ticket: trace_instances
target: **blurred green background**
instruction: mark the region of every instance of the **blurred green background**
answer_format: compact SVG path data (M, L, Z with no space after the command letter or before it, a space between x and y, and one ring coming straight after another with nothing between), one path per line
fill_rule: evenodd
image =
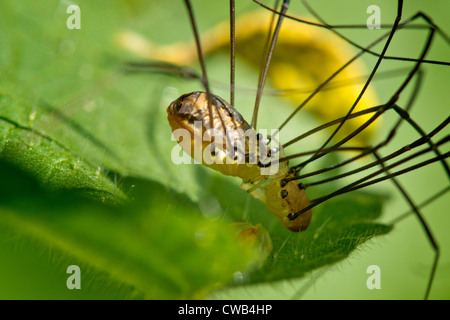
M167 141L171 131L164 119L167 104L181 93L202 89L196 82L150 74L121 77L114 72L119 62L137 58L114 43L114 35L121 30L131 30L158 44L166 44L193 39L182 1L81 1L77 2L82 12L82 30L69 30L65 27L67 2L49 0L38 4L34 1L2 1L0 7L2 112L2 116L27 125L69 146L80 155L72 160L109 170L104 181L86 172L86 181L100 184L103 190L111 190L110 195L89 194L95 198L120 199L123 195L115 193L118 185L125 195L139 196L133 189L142 177L154 183L143 190L153 190L164 187L179 192L168 199L155 190L149 197L165 199L151 202L153 211L159 213L169 210L199 211L195 205L207 198L213 203L228 190L232 203L224 210L230 215L243 210L242 217L250 215L253 220L262 205L239 191L237 179L227 179L198 167L186 169L172 166L167 150L175 142ZM395 226L392 232L360 246L348 259L335 265L314 271L301 280L272 281L219 291L207 296L213 298L250 299L422 299L432 261L432 250L417 220L412 216ZM38 240L22 237L21 232L3 230L0 234L0 299L103 299L142 298L132 288L112 280L109 274L100 272L75 255L67 257L56 249L48 249ZM448 67L427 65L423 67L426 76L411 114L428 132L448 114ZM449 215L450 200L448 194L422 210L441 247L441 257L430 297L435 300L450 298ZM364 24L368 16L365 9L372 4L380 5L382 24L392 23L396 10L393 1L347 1L339 2L315 1L314 7L329 24ZM439 163L404 176L400 179L418 204L449 184ZM205 31L228 18L228 2L193 1L199 29ZM424 3L418 0L405 3L403 16L408 17L420 10L426 12L442 30L450 30L447 14L450 6L447 1L433 1L424 8ZM425 30L400 31L389 51L390 55L417 56L423 46ZM409 209L389 182L370 189L392 197L384 204L382 221L388 222ZM227 83L228 54L222 52L207 59L210 77L222 83ZM81 265L84 289L71 291L66 288L66 263ZM77 185L77 181L57 181L45 168L36 175L54 188L70 185L86 191L99 185ZM367 266L376 264L381 268L381 290L367 290ZM258 73L247 66L239 64L238 85L253 88ZM374 82L380 101L385 101L402 77ZM436 35L429 59L450 60L450 48ZM343 30L361 45L368 45L380 32ZM410 142L415 133L404 124L391 150ZM238 94L237 104L245 117L250 118L252 95ZM238 14L256 9L257 5L248 0L237 3ZM383 70L412 64L383 61ZM261 111L261 123L273 121L273 113ZM227 98L227 86L217 86L215 93ZM304 10L296 1L291 8L295 14L301 14ZM264 102L266 107L279 102L275 97L267 97ZM375 61L373 57L363 57L369 70ZM393 120L386 116L380 136ZM27 105L26 113L19 114L14 107ZM233 257L233 248L225 243L222 250L228 250ZM80 131L76 124L87 124L87 128ZM410 91L406 91L400 103L406 101ZM120 243L120 233L111 237ZM173 198L175 209L167 209ZM8 223L6 212L1 221ZM170 240L162 235L157 241ZM287 102L280 102L285 108L290 108ZM32 201L24 195L22 202ZM41 113L43 104L49 109ZM278 115L282 120L287 111ZM162 263L160 269L168 267ZM234 263L239 264L237 255Z

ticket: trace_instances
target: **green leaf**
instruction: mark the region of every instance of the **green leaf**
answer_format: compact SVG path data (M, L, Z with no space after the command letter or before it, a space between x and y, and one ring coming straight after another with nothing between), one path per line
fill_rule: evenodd
M381 199L369 194L362 193L357 195L353 194L351 199L347 197L328 203L314 213L316 217L308 230L299 234L288 234L284 232L274 233L273 239L276 250L264 266L252 275L252 282L280 280L299 277L312 270L341 261L362 244L376 236L387 234L393 228L373 221L381 215Z
M214 193L230 215L234 214L233 218L237 220L247 220L254 224L261 223L269 230L273 243L273 250L271 256L261 268L248 275L245 283L249 284L298 278L315 269L341 261L345 258L362 244L374 237L387 234L393 227L376 222L382 212L382 205L386 197L366 192L355 192L348 196L339 197L326 202L322 205L314 208L312 222L306 231L299 233L293 233L285 228L274 218L270 214L262 203L250 197L242 190L237 190L233 195L233 200L231 204L226 190L232 189L232 185L218 179L212 182ZM245 212L239 209L245 207Z
M248 262L257 257L251 247L236 243L231 229L225 227L221 224L203 218L188 199L165 188L157 183L147 182L146 188L136 193L152 191L143 201L121 206L104 205L87 199L73 192L63 191L55 191L51 192L41 188L35 180L13 167L1 161L0 172L3 179L0 189L1 228L12 228L15 232L35 239L44 245L58 249L85 262L99 271L107 272L113 280L131 286L146 298L172 299L177 298L199 298L212 289L231 280L235 272L245 269Z

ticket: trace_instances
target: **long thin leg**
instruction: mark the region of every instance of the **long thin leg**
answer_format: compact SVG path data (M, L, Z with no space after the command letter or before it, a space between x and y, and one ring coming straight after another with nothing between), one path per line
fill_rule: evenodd
M375 179L368 182L367 181L380 174L384 173L385 170L379 170L342 188L328 195L311 201L311 205L306 207L292 216L291 218L294 219L300 214L325 201L336 196L356 190L387 180L390 177L392 177L412 171L450 156L450 151L438 157L435 157L412 166L381 178ZM405 146L397 151L404 150L410 150L427 143L427 140L438 133L450 123L450 116L425 137L418 139L412 143ZM429 147L395 163L386 167L387 169L391 169L396 166L401 165L412 159L413 159L432 150L433 148ZM436 145L444 144L450 141L450 134L439 141Z
M332 74L324 81L300 104L286 119L279 127L280 132L294 116L311 100L314 96L320 92L338 75L351 64L363 55L366 52L361 51L349 60L342 66ZM379 43L391 34L386 33L367 46L367 48L371 48Z
M400 94L408 84L412 78L419 69L420 65L420 62L417 62L415 66L411 71L408 76L402 84L391 98L387 105L394 105L394 102L398 100ZM321 157L327 153L319 152L309 159L296 166L298 168L302 168L311 162ZM432 41L434 33L434 29L431 29L427 42L421 55L422 59L428 51L430 45ZM348 113L344 120L340 124L333 133L321 147L325 147L331 139L338 131L342 126L344 122L348 119L351 113ZM339 142L334 145L338 147L356 135L353 134L350 134L350 135L343 139ZM409 117L406 112L402 114L408 122ZM396 108L396 111L402 113L400 108ZM365 123L370 122L376 116L373 116L370 120ZM352 111L355 106L354 104L350 110ZM359 130L357 129L355 132Z
M438 128L428 135L417 140L413 143L405 146L385 157L381 158L380 162L381 161L384 163L397 157L411 150L411 149L421 145L427 143L431 136L437 133L450 123L450 116ZM381 163L377 160L369 164L345 173L329 178L309 183L306 185L310 186L322 184L340 179L360 172L364 171L377 165ZM421 152L415 155L415 157L426 153L435 149L432 147L422 150ZM433 144L436 148L439 144L443 144L447 142L448 136L443 139L437 144ZM436 158L445 159L441 153L439 153ZM300 176L290 179L291 180L299 180ZM373 154L377 151L374 149L369 152Z
M235 104L235 0L230 0L230 103L234 108Z
M379 67L396 31L401 19L402 14L403 2L402 0L398 0L397 10L397 14L393 26L386 42L378 59L367 80L354 103L350 108L347 114L338 126L323 144L319 150L326 147L333 138L339 131L347 120L366 91ZM319 151L309 159L297 167L300 169L309 163L321 157L323 153ZM388 103L388 106L391 102L393 104L398 100L398 95L394 95ZM409 78L404 83L405 86L409 81ZM342 143L345 139L340 142ZM423 59L423 57L420 58Z
M192 7L189 0L185 0L185 4L187 8L190 20L191 25L194 35L199 61L201 66L202 74L202 82L208 95L210 95L210 89L209 84L206 67L205 61L200 41L200 38L196 24L194 15ZM212 112L209 113L212 114Z
M210 127L214 129L214 117L213 108L209 83L206 69L206 65L201 45L200 41L200 37L197 28L193 10L189 0L184 0L189 14L190 21L192 28L195 40L198 56L202 71L202 82L205 88L206 92L208 106L208 110L210 117ZM217 110L217 113L221 122L222 127L226 128L224 121L221 115L219 110ZM228 134L226 134L227 145L231 146L232 144L230 138Z
M438 264L440 253L439 246L430 228L426 222L418 208L406 191L397 179L394 176L391 180L396 187L400 192L405 200L406 200L420 222L434 251L434 255L435 255L425 295L424 299L427 300L429 296L430 291ZM379 161L381 166L385 171L388 175L391 174L389 170L386 169L386 167L377 153L377 152L372 153Z
M296 113L300 110L319 92L335 77L343 70L347 67L354 61L364 54L371 48L380 42L387 37L392 35L390 33L386 33L375 41L365 48L362 48L360 52L346 63L316 88L313 93L306 98L297 108L279 127L280 130L291 120ZM405 26L418 18L424 18L427 22L432 23L430 19L426 16L420 13L415 15L404 22L400 25ZM422 58L420 59L404 59L423 63L425 63L426 60ZM277 11L267 7L270 10L281 15L282 14ZM380 54L379 56L378 63L383 58ZM450 65L450 62L444 62L441 64ZM444 33L436 26L437 30L442 34ZM297 20L296 18L285 15L284 16ZM304 21L298 18L298 21L304 22ZM436 29L430 28L428 30L434 30ZM257 2L256 0L253 1Z
M253 115L251 124L252 128L257 129L257 120L259 108L260 103L264 86L266 80L269 67L271 59L278 37L278 36L282 23L284 16L280 15L271 40L270 46L264 67L261 71L260 80L258 84L258 88L256 98ZM283 3L281 12L284 13L287 11L289 4L289 0L284 0Z
M258 78L258 86L262 81L263 74L262 70L264 70L266 62L268 59L269 54L270 50L270 45L273 34L272 30L276 29L275 28L276 13L273 13L270 20L267 30L268 30L263 48L261 63L259 69L260 70ZM275 8L279 6L279 1L281 0L275 0L274 8L275 6Z
M418 72L417 81L413 89L413 93L408 102L405 111L396 105L391 106L398 113L400 117L399 119L385 139L374 147L367 147L362 149L359 155L343 162L334 165L327 168L320 169L320 170L297 176L296 179L302 179L306 177L314 176L316 174L323 173L337 168L350 163L371 153L375 152L388 144L393 138L402 122L406 120L422 137L426 137L424 130L414 121L409 116L408 112L411 108L416 97L422 82L423 72ZM338 177L344 177L364 170L373 166L372 164L341 175ZM434 144L434 143L431 139L427 142L433 149L434 153L438 156L440 156L440 152ZM450 171L448 165L443 158L441 162L450 180ZM298 154L279 160L282 161L285 159L291 159L302 154ZM358 114L365 114L364 110L360 112L351 115L356 116ZM400 154L389 156L387 160L391 159L399 155ZM370 111L377 108L370 108ZM298 140L297 138L290 141Z
M448 192L450 192L450 185L449 185L425 200L417 206L420 209L424 207L433 202L444 195ZM404 219L412 214L414 212L411 210L408 211L400 215L391 221L390 222L389 224L395 225Z
M257 0L252 0L260 6L272 12L283 16L291 20L309 25L327 29L334 32L342 39L359 49L372 55L379 57L381 55L370 50L370 46L365 48L353 41L336 32L335 29L366 29L368 25L330 25L323 21L321 17L304 1L305 6L311 14L323 23L317 23L302 19L286 14L284 14L270 7L263 4ZM450 43L450 37L431 21L429 17L420 11L419 13L409 19L407 19L398 25L398 29L420 29L429 30L430 27L436 30L449 45ZM384 59L418 62L418 59L411 58L391 56L385 55ZM429 25L409 25L410 22L419 17L424 18ZM450 62L445 61L431 60L426 59L421 62L429 64L450 65ZM382 25L380 29L391 29L393 25Z
M160 61L156 61L134 62L136 61L124 63L121 67L121 72L126 74L145 73L157 73L167 75L173 75L177 77L188 79L196 79L202 81L202 76L197 73L189 68L184 66L180 66L165 62Z

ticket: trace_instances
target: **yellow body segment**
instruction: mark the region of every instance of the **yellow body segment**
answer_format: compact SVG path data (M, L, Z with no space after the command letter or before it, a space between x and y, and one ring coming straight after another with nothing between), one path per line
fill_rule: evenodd
M310 204L309 199L304 189L301 189L300 185L293 181L288 181L284 186L284 181L292 177L288 168L282 168L277 175L271 177L271 181L265 187L265 195L266 199L265 203L269 211L275 215L285 227L295 232L306 230L310 223L311 217L311 210L306 211L294 220L290 220L288 217L289 214L295 214Z

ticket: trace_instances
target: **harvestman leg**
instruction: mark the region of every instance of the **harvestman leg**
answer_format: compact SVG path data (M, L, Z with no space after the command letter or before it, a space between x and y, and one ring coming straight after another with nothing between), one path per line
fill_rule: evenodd
M424 131L410 118L407 111L411 105L411 101L408 105L406 111L394 104L400 94L409 82L414 74L419 71L420 64L425 60L423 59L429 48L431 43L433 34L437 27L433 24L429 18L424 19L432 25L429 29L430 33L427 43L424 49L420 59L417 59L417 63L413 70L410 73L405 81L392 98L387 104L388 108L383 108L385 109L392 108L405 120L412 126L424 137L426 136ZM352 134L335 145L334 149L338 147L360 132L372 122L380 115L375 115L372 119L367 122L364 128L357 130ZM388 143L393 137L395 133L396 127L391 132L387 139L375 148L375 150L380 148ZM439 156L440 154L439 150L435 147L433 142L429 139L429 143L432 147L435 153ZM441 162L443 165L448 175L449 175L450 171L446 163L443 159ZM408 22L413 20L419 17L424 17L422 13L416 15L411 19L408 20ZM346 120L350 118L351 110L341 122L341 124ZM371 153L369 148L368 151L364 151L365 154ZM421 73L419 72L419 81L421 78ZM307 163L303 162L300 166L303 166ZM379 111L381 114L385 110ZM398 123L398 125L401 121L401 118ZM328 152L322 154L324 155L328 153ZM334 131L337 132L338 128ZM330 148L331 152L333 148Z
M399 59L409 61L414 61L422 63L429 63L450 65L450 62L445 62L421 59L413 59L397 57L387 57L382 54L373 53L369 49L388 36L392 36L392 32L390 32L381 37L365 48L358 46L362 51L350 60L334 73L330 77L317 87L311 95L300 104L297 108L286 120L279 128L281 130L286 124L313 96L319 92L338 74L350 64L364 53L369 52L379 57L378 63L384 58ZM443 36L446 41L450 43L449 38L435 25L431 21L428 17L421 13L419 13L401 23L398 23L398 28L406 28L409 23L420 17L422 17L430 25L426 29L439 31L438 32ZM288 18L304 23L306 23L320 27L324 27L336 33L352 44L352 42L339 34L333 29L335 27L328 25L323 25L306 21L284 14L262 4L258 1L254 0L254 2L276 14L282 15ZM351 108L346 117L341 122L342 125L348 118L352 112ZM398 14L401 13L402 1L399 1L399 10ZM429 45L428 44L424 51L425 53L428 49ZM376 70L373 70L371 75L374 74ZM369 79L366 84L367 86L371 79ZM412 72L409 78L411 78L414 72ZM304 165L304 162L297 167ZM352 26L344 26L348 28ZM407 83L403 84L406 86ZM398 90L402 91L403 89ZM395 24L393 28L394 30Z
M320 15L312 8L307 0L302 0L302 2L306 8L317 20L321 22L322 26L323 27L333 32L339 37L347 42L353 46L370 54L376 56L381 56L379 54L361 46L355 42L339 33L336 29L341 28L367 28L367 26L360 26L348 25L342 26L328 25ZM450 38L436 25L432 21L427 15L419 11L417 14L403 22L399 25L399 29L404 28L408 24L410 20L414 20L417 18L421 17L427 22L428 26L415 26L415 28L420 29L423 27L426 29L432 28L436 30L444 39L450 45ZM385 55L384 59L390 60L413 61L418 61L418 59L402 57L398 57ZM449 65L449 63L447 62L433 60L429 60L423 59L422 63ZM381 28L386 28L388 27L381 26ZM303 20L297 19L301 22Z
M434 259L430 276L429 277L428 283L424 299L426 300L428 299L431 288L437 267L440 254L440 249L438 244L430 228L423 217L417 206L409 195L400 183L394 176L391 179L393 183L400 192L405 200L406 200L419 220L427 236L434 251ZM384 163L380 161L380 164L387 174L390 174L390 170L386 170ZM379 160L381 159L376 151L372 154Z
M267 41L271 34L271 40L266 42L264 53L259 76L257 91L254 109L251 123L251 127L256 130L257 126L257 120L259 109L261 99L263 91L269 68L271 60L278 38L279 33L285 14L288 9L289 5L289 0L284 0L282 5L280 14L274 30L275 31L271 32L272 27L269 27Z
M419 220L434 251L434 260L425 295L425 299L428 299L440 256L440 248L434 236L419 209L405 189L395 177L390 178L393 183L400 192ZM385 141L378 146L386 145L392 139L401 123L402 119L406 119L419 133L422 137L426 136L425 132L416 124L412 120L407 113L410 109L417 95L418 90L422 81L423 73L419 71L417 78L418 79L412 95L404 111L396 105L394 108L401 117L397 122L389 134ZM376 151L379 148L373 148L371 152L387 175L389 175L390 171L386 169L384 162ZM435 144L430 139L429 142L430 145L437 156L441 156L441 155ZM449 175L448 167L443 159L444 167Z
M213 107L217 107L212 104L211 94L208 77L207 76L206 65L200 41L200 37L197 28L193 10L189 0L185 0L186 7L189 14L190 22L193 32L195 40L198 56L202 71L202 82L206 92L208 106L208 110L210 117L210 128L215 128L214 124L214 120ZM221 115L219 110L216 111L218 115L223 129L226 127L223 119ZM231 81L234 81L234 59L231 60L232 70ZM230 138L228 134L226 134L227 145L231 146L232 144ZM230 11L232 15L234 12L234 5L230 3ZM231 36L235 35L234 34L234 26L231 26L230 31ZM234 92L232 92L232 97L234 100ZM232 20L234 21L234 17ZM214 142L214 140L211 141Z
M398 128L403 121L407 121L419 134L430 146L438 157L442 156L439 150L433 141L429 139L424 131L415 121L411 119L407 111L409 111L416 96L421 83L422 73L419 72L416 84L413 90L413 94L410 99L405 110L394 104L391 108L399 114L400 118L385 139L374 147L361 147L361 154L337 164L316 171L301 175L296 176L293 180L298 180L332 170L343 166L367 155L375 152L385 146L388 145L395 135ZM321 181L321 183L333 180L353 174L362 171L380 163L378 160L377 161L353 171L345 173L329 179ZM441 162L450 180L450 172L447 163L442 158ZM301 154L285 157L288 160L295 158ZM401 154L392 154L387 161ZM378 107L366 109L367 110L377 110L380 108ZM328 148L329 152L339 149L332 148ZM365 114L364 110L354 114ZM328 126L322 126L322 130ZM296 138L292 141L298 141ZM354 148L356 151L358 148ZM338 121L333 121L334 123Z
M378 68L381 63L383 56L386 51L392 37L390 36L383 49L382 53L378 59L377 63L374 67L369 78L363 88L363 89L355 102L349 110L347 114L332 134L322 146L317 153L307 160L298 165L297 168L302 168L312 161L321 157L327 153L320 152L320 149L324 148L331 140L341 128L348 119L357 104L370 83ZM389 106L393 106L398 99L400 94L403 90L408 84L412 78L418 71L421 64L430 47L433 37L435 30L436 29L430 28L430 33L423 51L420 57L406 79L387 104ZM349 140L354 136L364 129L367 125L360 130L357 130L352 134L338 142L335 146L339 146L343 144ZM377 118L375 114L367 123L369 124ZM399 115L404 116L408 122L409 117L406 113L405 113ZM401 112L401 108L394 107L395 110L400 113ZM394 24L393 31L394 33L396 24ZM400 9L398 14L402 14ZM399 16L397 16L396 21L398 20ZM446 171L450 172L449 170Z

